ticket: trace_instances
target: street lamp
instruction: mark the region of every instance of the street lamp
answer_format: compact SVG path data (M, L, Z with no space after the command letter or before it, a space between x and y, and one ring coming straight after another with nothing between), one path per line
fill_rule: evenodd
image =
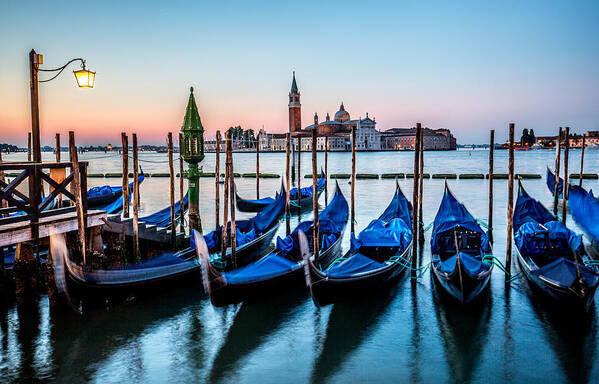
M74 72L77 83L80 88L93 88L95 81L95 72L89 71L85 65L85 61L81 58L76 58L69 61L64 65L58 68L52 69L40 69L40 65L43 64L43 55L37 53L33 48L29 53L30 69L31 112L32 122L32 140L33 160L36 164L41 162L40 134L39 125L39 102L38 98L39 90L39 83L44 83L53 80L61 74L66 68L70 64L77 61L81 62L82 69ZM56 72L56 74L49 79L41 80L38 79L38 73L41 72Z

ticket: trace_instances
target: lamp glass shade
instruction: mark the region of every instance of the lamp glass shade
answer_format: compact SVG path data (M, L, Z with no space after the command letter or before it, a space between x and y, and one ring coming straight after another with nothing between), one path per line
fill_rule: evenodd
M76 78L77 83L80 88L92 88L94 87L95 79L95 72L89 71L85 69L81 69L83 70L74 71L74 74Z

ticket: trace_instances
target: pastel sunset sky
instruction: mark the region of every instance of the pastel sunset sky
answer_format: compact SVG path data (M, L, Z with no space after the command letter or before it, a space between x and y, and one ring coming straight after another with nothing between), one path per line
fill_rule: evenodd
M118 143L120 131L136 132L143 144L163 144L168 131L180 130L190 86L194 88L206 136L213 137L215 131L233 125L282 133L288 129L287 101L292 71L296 71L302 105L302 125L310 124L316 111L322 120L328 111L333 116L342 100L353 119L368 114L376 118L378 130L413 126L418 121L431 128L450 128L460 143L486 143L489 129L497 129L497 141L505 141L508 122L515 122L517 130L533 128L537 134L554 134L559 126L569 125L575 133L599 129L599 1L554 2L550 1L401 1L378 2L289 1L247 2L223 1L113 2L13 1L2 0L0 6L0 141L24 145L30 125L28 50L34 48L45 56L43 68L56 68L75 57L84 57L90 69L97 72L95 89L77 89L72 71L76 64L51 83L40 84L40 105L42 144L52 144L54 134L76 130L78 145Z

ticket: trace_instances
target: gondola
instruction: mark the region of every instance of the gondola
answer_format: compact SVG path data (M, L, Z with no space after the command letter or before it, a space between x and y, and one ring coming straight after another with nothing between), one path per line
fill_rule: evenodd
M115 291L139 287L144 288L156 283L177 280L194 273L199 273L200 269L196 254L194 241L189 247L179 251L166 250L159 253L156 257L127 265L123 266L118 266L113 269L100 269L83 266L72 260L70 252L66 251L64 259L69 280L78 286L92 290ZM236 232L249 239L243 228L250 226L254 229L264 228L255 239L239 245L237 249L237 256L239 260L252 259L254 252L260 252L260 247L271 241L278 226L278 218L284 209L285 199L273 202L273 207L269 207L252 219L237 222L241 225L241 232ZM213 241L215 233L211 233L205 236ZM226 255L230 256L229 250Z
M564 306L583 309L587 312L593 300L594 294L599 282L599 269L590 259L586 253L581 236L576 234L559 221L539 202L530 197L519 181L519 189L513 219L514 242L516 246L517 257L522 271L533 288L543 293L545 297Z
M93 209L106 211L107 214L120 214L123 209L123 199L119 198L108 204L104 206L98 206ZM133 182L129 184L129 196L128 201L130 202L132 201L134 186L133 188L134 183ZM139 182L139 186L144 181L144 177L142 173L138 178Z
M122 186L117 186L115 187L107 185L102 186L98 186L90 188L87 193L88 208L92 209L96 209L104 207L109 205L114 202L118 199L122 197ZM144 176L142 171L138 178L140 184L144 180ZM134 181L129 184L129 191L133 190Z
M370 294L372 290L382 287L389 287L404 271L411 262L412 232L412 206L403 194L398 184L396 184L396 191L391 201L383 213L378 219L374 220L355 238L351 238L351 249L344 256L339 258L325 268L319 268L308 258L304 261L307 265L306 281L310 289L313 300L319 306L325 305L360 294Z
M245 199L241 197L236 193L236 200L237 210L244 212L259 212L274 201L277 197L276 195L274 199L271 197L267 197L259 199ZM301 207L300 211L304 211L308 209L312 208L312 197L313 185L301 188L301 202L298 203L297 192L297 188L290 189L290 206L292 207L291 212L298 212L297 208L301 203ZM317 186L318 188L318 195L320 195L324 189L325 183L324 173L321 171L319 177ZM294 206L297 209L293 209Z
M197 248L202 270L204 284L212 302L216 306L220 306L262 296L288 288L303 286L304 280L303 273L303 262L299 244L299 233L305 233L310 239L310 244L313 244L313 221L304 221L288 236L283 239L278 238L275 250L262 257L258 260L243 267L227 272L219 272L209 260L209 249L203 245ZM348 219L348 203L338 187L333 198L326 208L319 215L319 238L321 246L321 261L330 262L336 258L340 249L343 233ZM304 252L311 252L309 246L304 248Z
M547 166L546 180L546 184L551 194L554 195L555 191L555 175ZM558 198L562 200L563 186L563 180L560 176L558 183Z
M167 206L159 211L147 216L139 218L139 222L141 222L163 228L171 228L171 207ZM174 206L175 216L176 221L180 221L181 211L181 202L177 201ZM183 199L183 212L187 211L189 202L188 193L186 193Z
M227 271L247 265L262 257L270 245L279 227L279 218L284 212L286 200L286 195L283 185L275 201L265 208L254 217L250 219L236 221L236 253L235 264L232 258L230 245L231 235L230 221L227 226L227 247L224 259L222 257L221 247L222 239L222 228L218 228L211 232L203 236L202 240L205 242L208 250L210 263L216 270L223 271ZM191 247L196 249L195 236L191 236Z
M488 285L494 263L487 262L488 256L492 251L489 242L488 235L479 225L463 204L457 201L446 184L443 198L433 224L433 231L431 237L432 268L436 281L448 294L462 304L466 304L476 299Z
M574 219L581 228L590 239L594 248L597 249L599 244L599 200L596 198L591 190L587 192L584 188L574 185L569 185L568 200L568 207L571 214ZM547 185L553 195L554 192L555 178L553 173L547 168ZM558 190L560 199L562 198L563 180L559 178Z

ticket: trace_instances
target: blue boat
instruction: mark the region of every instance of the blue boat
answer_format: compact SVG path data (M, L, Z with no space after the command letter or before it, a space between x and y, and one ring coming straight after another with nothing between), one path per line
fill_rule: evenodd
M354 238L352 233L351 248L344 256L337 259L326 268L319 268L307 257L305 261L309 270L305 275L314 303L320 306L326 305L361 294L370 294L377 289L391 286L406 269L411 262L412 238L412 206L403 194L397 183L393 198L385 210L378 219L371 221L369 225Z
M288 237L283 238L277 238L276 248L259 259L244 266L236 269L220 273L209 260L209 248L203 245L198 248L198 256L202 265L202 271L204 284L212 302L216 306L220 306L282 291L291 287L302 287L304 282L303 262L300 250L300 233L305 233L313 245L313 220L301 222ZM326 208L319 215L319 239L321 246L320 260L324 263L329 263L337 257L340 249L343 233L347 223L348 213L348 203L338 187L333 198ZM201 236L196 233L197 240L201 243Z
M518 261L522 271L534 289L540 292L546 297L562 306L581 308L588 312L599 282L599 271L597 266L588 256L584 248L581 236L576 234L559 221L539 202L530 197L519 182L519 190L513 217L513 229Z
M258 212L273 202L277 198L276 194L274 199L271 197L267 197L259 199L245 199L239 196L236 191L236 205L238 210L244 212ZM290 206L297 208L301 205L301 212L312 208L313 185L301 188L301 201L298 201L297 192L297 188L292 188L290 191ZM324 174L322 170L318 180L317 187L319 197L323 190L324 192L325 181ZM297 209L292 209L291 212L297 212Z
M103 208L108 206L113 203L117 200L122 197L122 186L117 186L115 187L107 185L102 186L98 186L90 188L87 192L88 208L93 209L100 209L104 210ZM144 179L143 171L138 177L139 183L141 183ZM129 184L129 191L133 190L134 181Z
M438 284L452 297L462 304L466 304L477 298L482 291L487 287L494 264L488 261L492 251L487 234L468 211L464 205L457 201L445 183L444 195L434 221L431 238L432 270Z
M150 225L154 225L158 227L171 228L171 208L172 207L168 206L150 215L143 217L139 218L139 222L142 222ZM181 202L177 201L174 206L175 214L175 219L180 221L181 211ZM183 200L183 213L187 211L189 202L188 193L186 193Z
M269 246L277 231L279 226L279 218L283 213L285 208L286 198L284 187L281 185L281 189L276 200L251 219L236 221L236 264L235 266L232 259L230 242L231 222L227 223L227 240L225 256L223 259L221 250L222 238L222 227L217 228L213 231L203 236L203 240L206 244L210 257L210 263L215 269L223 271L229 271L235 267L239 268L251 263L260 258ZM191 248L196 248L195 236L191 236Z

